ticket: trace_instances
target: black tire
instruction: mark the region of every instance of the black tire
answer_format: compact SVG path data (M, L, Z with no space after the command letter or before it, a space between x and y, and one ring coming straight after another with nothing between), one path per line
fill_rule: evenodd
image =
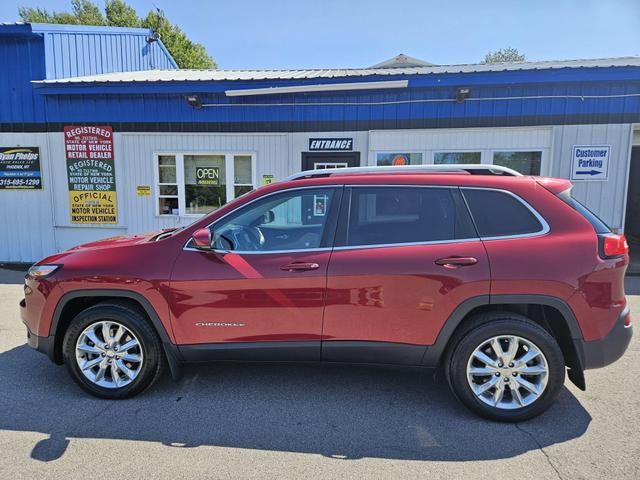
M106 399L127 399L139 394L151 386L163 373L165 366L165 360L161 342L157 334L145 316L134 309L125 304L116 302L104 302L88 308L80 313L73 319L65 332L62 349L64 362L74 381L85 390L95 396ZM144 357L140 371L134 380L127 385L119 388L107 388L95 384L83 374L76 360L76 344L81 333L90 325L102 320L110 320L120 323L130 330L139 339Z
M475 413L490 420L505 422L520 422L534 417L542 413L552 405L564 383L565 375L565 365L562 352L556 340L543 328L527 317L509 312L491 312L475 316L453 337L451 346L445 358L444 367L446 378L453 393L465 406ZM467 376L467 367L469 360L475 349L488 340L499 335L515 335L534 343L542 352L547 361L548 375L546 387L542 394L532 404L512 409L504 409L488 405L478 398L469 383Z

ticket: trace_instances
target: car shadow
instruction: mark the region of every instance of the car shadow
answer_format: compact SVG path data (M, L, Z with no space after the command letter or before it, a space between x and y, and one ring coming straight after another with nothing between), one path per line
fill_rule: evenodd
M157 442L176 448L215 446L317 454L347 460L366 457L419 460L460 461L497 459L516 456L531 450L571 440L584 434L592 418L568 389L564 388L556 404L545 414L531 421L515 425L485 421L468 412L448 393L446 382L425 371L308 365L228 364L187 368L182 381L174 382L167 376L145 393L131 400L109 401L91 398L75 385L63 367L54 366L43 356L23 345L0 354L0 380L4 388L0 400L0 430L39 432L48 436L34 445L31 458L46 462L62 458L71 438L102 438Z

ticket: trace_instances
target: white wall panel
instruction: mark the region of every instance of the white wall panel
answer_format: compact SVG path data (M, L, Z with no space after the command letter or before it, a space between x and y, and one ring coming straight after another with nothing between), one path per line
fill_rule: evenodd
M188 224L195 220L192 216L178 217L156 215L155 178L155 153L210 153L214 152L225 153L254 153L256 157L256 177L259 184L263 174L273 174L277 180L289 174L287 167L288 149L288 134L173 134L123 133L114 135L116 159L119 210L121 214L120 221L126 225L128 233L141 232ZM136 196L136 185L150 185L154 194L147 197Z
M604 124L602 125L574 125L553 127L553 146L551 171L548 175L570 179L572 163L572 150L574 145L610 145L611 149L609 163L609 178L605 181L576 181L573 191L574 196L600 217L610 226L615 229L622 229L624 225L624 209L625 205L632 133L631 124Z
M39 147L43 190L0 190L0 262L30 262L56 252L56 241L52 218L52 188L49 145L47 140L48 136L44 133L0 133L0 147Z

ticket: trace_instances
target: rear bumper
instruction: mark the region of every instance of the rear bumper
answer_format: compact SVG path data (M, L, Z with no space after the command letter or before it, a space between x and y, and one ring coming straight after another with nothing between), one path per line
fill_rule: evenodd
M583 365L585 370L590 369L602 368L618 360L625 352L629 344L633 334L633 330L632 326L625 326L624 322L629 312L628 306L620 315L613 328L608 335L600 339L592 341L581 341L581 348L577 350L582 352Z

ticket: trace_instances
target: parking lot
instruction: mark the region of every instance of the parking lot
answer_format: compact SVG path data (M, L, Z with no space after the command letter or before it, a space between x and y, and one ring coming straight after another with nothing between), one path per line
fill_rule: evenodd
M90 398L73 383L63 367L57 367L26 345L17 305L21 297L20 272L5 271L0 275L0 478L299 478L535 478L539 479L616 478L640 478L640 344L636 335L626 356L607 369L587 372L588 391L581 392L567 381L558 401L544 416L522 424L496 424L479 419L458 405L439 376L419 371L368 368L274 365L220 365L189 368L179 384L166 377L155 387L132 401L107 401ZM633 311L640 313L640 277L627 279Z

